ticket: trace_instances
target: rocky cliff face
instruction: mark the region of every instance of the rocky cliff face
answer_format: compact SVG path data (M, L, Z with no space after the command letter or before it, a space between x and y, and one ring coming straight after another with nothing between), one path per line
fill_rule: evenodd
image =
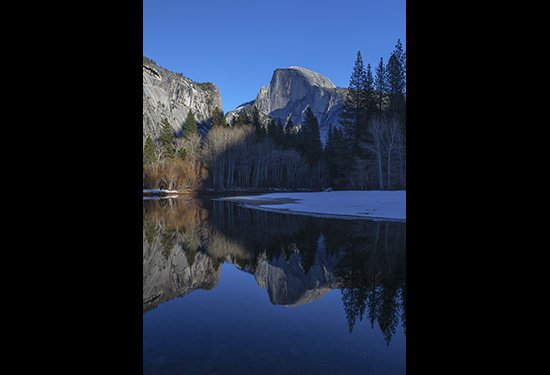
M209 238L209 246L220 247L206 252L192 251L180 235L176 235L170 241L166 241L166 234L158 234L151 242L144 230L143 241L143 310L146 312L167 301L187 294L199 289L213 289L219 281L223 261L233 264L244 271L253 274L259 286L266 289L271 303L278 305L297 306L313 302L335 288L339 287L334 271L338 258L327 254L320 240L315 259L306 273L299 253L292 254L287 261L282 257L269 259L265 253L259 255L256 266L241 268L240 264L243 258L249 261L246 250L227 246L231 241Z
M143 141L149 135L156 139L159 132L159 123L165 116L179 136L182 132L182 125L190 109L193 113L203 131L208 127L214 108L222 109L222 102L220 93L217 87L211 83L198 83L179 74L174 73L157 65L151 60L143 57Z
M321 297L331 290L338 287L337 281L333 271L338 259L328 257L324 250L320 249L313 264L306 274L300 262L300 256L297 254L293 254L288 261L281 258L269 261L265 257L259 260L258 265L254 271L255 278L259 286L266 288L271 302L278 305L297 306L310 303Z
M167 245L160 236L150 243L146 238L146 234L144 232L143 251L143 311L147 312L160 304L176 297L184 295L198 289L212 289L220 279L220 266L207 255L202 253L191 253L182 246L183 241L176 241Z
M337 87L325 76L302 67L293 66L285 69L275 69L270 84L261 88L254 101L247 103L227 114L227 120L231 121L239 112L255 105L261 113L275 119L280 119L284 124L289 117L295 123L301 123L307 106L311 107L319 123L322 141L325 143L330 125L339 127L338 116L342 111L347 89Z

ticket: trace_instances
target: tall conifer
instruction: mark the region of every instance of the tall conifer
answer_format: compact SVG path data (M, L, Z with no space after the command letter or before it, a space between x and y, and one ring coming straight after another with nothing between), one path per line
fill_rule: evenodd
M164 118L161 122L160 132L159 137L159 142L163 157L169 157L175 155L175 147L174 140L175 142L174 130L170 124L167 118Z
M190 110L187 115L186 120L185 119L183 130L184 130L183 135L185 138L189 138L191 134L197 134L197 123L194 116L193 112Z

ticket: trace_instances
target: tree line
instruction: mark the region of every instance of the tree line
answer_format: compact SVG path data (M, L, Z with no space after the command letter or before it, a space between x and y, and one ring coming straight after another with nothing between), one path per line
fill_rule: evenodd
M262 119L256 106L241 110L231 124L227 124L222 110L215 108L211 121L211 128L203 138L197 133L197 121L190 110L183 125L183 137L176 137L174 130L166 118L161 121L159 136L155 139L148 137L145 142L143 151L144 173L144 187L156 187L181 190L208 190L221 191L287 189L318 189L330 187L337 189L402 189L406 187L406 149L405 138L406 121L405 100L406 84L405 53L399 39L386 65L381 58L373 76L370 64L365 68L359 51L355 63L343 109L339 119L340 126L330 128L326 145L322 146L318 121L309 105L305 111L302 123L295 123L289 117L283 125L280 119Z
M326 171L328 180L333 187L340 188L375 189L383 190L394 189L404 189L406 185L406 55L399 39L387 63L381 57L374 74L369 63L365 69L360 51L358 52L342 113L339 120L341 128L330 128L325 151Z
M323 157L317 120L309 107L305 123L299 127L288 121L285 127L273 121L266 125L261 123L258 111L255 106L249 113L243 111L232 126L228 126L220 110L216 110L212 120L212 127L202 139L197 133L196 122L191 110L184 123L182 137L176 139L174 130L166 118L162 120L159 137L156 142L150 137L146 139L144 147L144 186L183 190L211 190L220 191L282 189L314 189L320 186L321 171L319 160Z

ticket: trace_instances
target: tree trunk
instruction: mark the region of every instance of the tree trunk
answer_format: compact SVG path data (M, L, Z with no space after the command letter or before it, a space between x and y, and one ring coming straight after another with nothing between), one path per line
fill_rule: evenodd
M383 181L383 169L382 162L381 151L379 148L377 154L378 166L379 184L379 186L380 190L384 190Z
M388 147L388 154L387 159L388 157L387 164L387 183L386 188L389 189L391 188L391 160L392 146Z

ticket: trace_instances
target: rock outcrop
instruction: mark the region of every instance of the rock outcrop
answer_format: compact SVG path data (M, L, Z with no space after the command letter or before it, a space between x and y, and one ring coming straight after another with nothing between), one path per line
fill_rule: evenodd
M212 260L209 256L200 252L196 253L191 251L183 246L184 241L176 241L168 244L159 236L149 243L144 232L143 251L143 311L146 312L171 299L185 295L197 289L212 289L218 283L220 276L220 265Z
M278 305L297 306L313 302L327 293L331 290L338 287L336 277L333 271L338 259L328 257L324 250L324 246L319 246L319 251L313 264L306 274L301 264L301 257L297 254L293 254L288 261L279 258L269 261L265 257L259 260L258 265L254 271L255 278L259 286L267 290L271 303Z
M337 87L325 76L302 67L292 66L293 67L276 69L269 84L261 88L254 101L243 104L234 111L228 113L226 118L229 123L243 110L249 110L254 104L263 116L281 120L284 124L289 117L295 123L301 123L307 106L311 107L319 123L321 138L324 144L330 126L339 127L338 116L342 111L347 89Z
M160 129L159 122L166 117L178 135L182 135L182 127L189 110L192 110L199 125L199 130L205 131L209 125L213 112L216 107L223 110L221 96L217 87L211 83L198 83L179 74L174 73L157 65L151 60L144 56L143 61L143 141L148 136L157 137Z

